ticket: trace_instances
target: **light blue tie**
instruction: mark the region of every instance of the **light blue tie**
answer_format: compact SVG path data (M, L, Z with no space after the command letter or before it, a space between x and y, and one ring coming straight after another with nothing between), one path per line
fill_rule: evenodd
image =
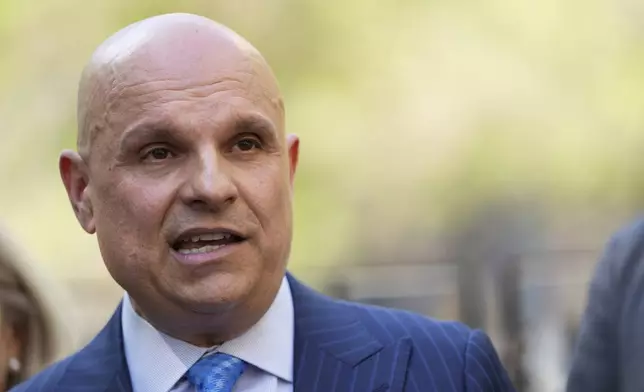
M234 385L245 369L246 363L240 359L228 354L222 353L215 353L215 354L204 357L197 362L188 370L187 375L188 380L194 387L197 392L231 392Z

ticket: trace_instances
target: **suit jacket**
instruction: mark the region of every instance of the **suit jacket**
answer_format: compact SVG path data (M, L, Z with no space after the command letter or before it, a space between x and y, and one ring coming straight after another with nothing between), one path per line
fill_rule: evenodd
M644 392L644 220L640 220L618 232L612 239L597 266L589 288L588 301L582 320L567 387L568 392L591 392L596 391L619 392Z
M412 313L335 300L315 292L288 276L293 298L295 321L294 364L294 392L311 392L349 391L358 392L412 392L489 391L502 392L514 390L488 337L480 331L472 331L460 323L435 321ZM120 307L98 336L79 352L48 368L25 383L14 388L13 392L132 392L132 387L123 348Z

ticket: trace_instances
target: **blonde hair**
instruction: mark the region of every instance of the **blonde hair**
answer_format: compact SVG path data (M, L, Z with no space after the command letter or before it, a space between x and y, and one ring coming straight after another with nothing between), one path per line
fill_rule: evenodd
M0 225L0 324L8 321L21 329L17 331L21 338L21 368L19 374L14 375L12 382L21 382L39 371L44 367L60 357L64 352L67 345L67 341L58 315L62 309L54 303L55 294L51 290L52 286L37 269L34 263L9 238L6 231Z

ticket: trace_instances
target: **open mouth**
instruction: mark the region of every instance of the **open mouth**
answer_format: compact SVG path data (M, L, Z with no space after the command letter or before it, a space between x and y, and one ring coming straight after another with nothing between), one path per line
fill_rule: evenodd
M177 252L184 255L195 254L203 254L213 252L223 247L244 241L246 239L239 235L228 231L215 231L211 232L198 234L192 234L188 233L179 237L172 247Z

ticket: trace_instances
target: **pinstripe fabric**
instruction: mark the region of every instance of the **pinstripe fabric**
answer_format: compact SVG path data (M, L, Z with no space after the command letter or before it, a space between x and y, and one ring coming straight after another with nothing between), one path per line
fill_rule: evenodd
M644 390L644 220L640 219L614 235L597 266L589 288L588 301L582 320L567 388L567 392L640 392Z
M294 368L294 391L299 392L503 392L514 390L488 337L480 331L472 331L462 324L453 322L441 322L412 313L334 300L312 291L289 275L295 314ZM123 352L119 309L107 326L92 343L75 355L51 367L28 382L16 388L12 392L52 391L57 392L131 392L128 370Z
M129 373L122 346L122 334L120 321L121 317L121 305L101 332L84 348L79 352L49 367L28 381L14 388L10 392L20 392L24 391L37 392L132 392Z
M294 302L296 318L294 363L297 367L294 383L295 391L310 392L431 392L470 392L515 391L488 337L480 331L473 331L462 324L453 322L441 322L412 313L330 299L315 293L289 276Z

